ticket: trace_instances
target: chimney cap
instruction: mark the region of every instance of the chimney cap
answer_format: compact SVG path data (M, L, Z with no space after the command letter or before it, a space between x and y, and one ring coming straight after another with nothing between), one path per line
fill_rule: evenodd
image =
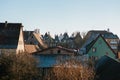
M7 21L5 21L5 27L7 27Z
M7 21L4 22L7 23Z

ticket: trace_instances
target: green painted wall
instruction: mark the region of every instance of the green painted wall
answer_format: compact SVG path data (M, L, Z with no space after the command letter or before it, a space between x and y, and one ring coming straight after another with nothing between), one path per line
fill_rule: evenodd
M114 54L106 43L100 35L99 37L95 43L92 47L88 52L87 54L91 57L93 56L94 57L98 57L99 58L107 54L109 57L114 58L115 58L115 54ZM93 53L93 48L96 48L96 51L94 52Z

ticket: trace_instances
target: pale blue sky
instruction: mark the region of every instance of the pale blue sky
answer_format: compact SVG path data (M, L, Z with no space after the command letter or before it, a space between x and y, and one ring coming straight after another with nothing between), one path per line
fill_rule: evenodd
M81 32L91 30L93 29L98 30L107 30L108 27L112 33L118 34L119 37L120 35L120 0L0 0L0 22L2 22L6 21L15 23L18 22L22 23L24 25L24 29L29 30L34 30L35 28L39 28L41 33L43 34L46 32L50 31L50 32L52 35L67 32L71 34L72 32L79 31Z

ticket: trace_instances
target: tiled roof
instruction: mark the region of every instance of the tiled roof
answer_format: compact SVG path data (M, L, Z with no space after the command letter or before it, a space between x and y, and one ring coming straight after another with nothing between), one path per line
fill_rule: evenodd
M39 43L39 45L43 47L43 48L47 48L47 46L43 41L40 36L40 34L34 32L33 34Z
M22 24L20 23L0 23L0 48L8 48L12 49L13 48L17 48L18 42L19 37L20 29L22 26Z
M104 38L105 38L118 39L118 36L114 34L111 32L110 32L103 30L92 30L87 33L93 35L102 34Z
M25 52L30 53L31 53L35 52L39 50L39 47L36 45L25 45Z

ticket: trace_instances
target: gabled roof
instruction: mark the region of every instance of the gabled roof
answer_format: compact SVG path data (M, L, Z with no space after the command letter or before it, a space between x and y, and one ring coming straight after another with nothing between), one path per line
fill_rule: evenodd
M90 52L89 51L99 38L101 37L107 45L110 50L117 56L114 51L106 41L104 37L100 34L101 35L97 35L99 36L89 44L87 45L87 49L86 53Z
M40 34L38 33L33 32L34 37L35 37L39 44L42 48L46 48L49 47L45 44L40 36Z
M31 53L35 52L39 50L39 47L36 45L30 45L26 44L25 47L25 52L30 53Z
M20 28L23 27L21 23L9 23L5 22L7 23L0 23L0 48L3 49L16 49L18 44L19 36L20 32Z
M44 40L53 40L53 38L51 36L49 32L47 33L45 33L45 35L43 37Z
M56 47L51 47L44 49L43 49L40 51L32 53L32 54L36 55L37 54L38 55L43 53L41 52L43 52L56 49L65 51L68 52L64 54L70 55L68 54L70 53L71 54L72 52L74 56L75 51L70 49L59 46ZM45 54L50 54L51 56L51 53L47 53ZM61 52L60 54L62 54Z
M53 39L57 42L60 42L58 35L55 35L55 39Z
M69 38L68 33L66 31L63 35L63 37L61 41L68 40Z

